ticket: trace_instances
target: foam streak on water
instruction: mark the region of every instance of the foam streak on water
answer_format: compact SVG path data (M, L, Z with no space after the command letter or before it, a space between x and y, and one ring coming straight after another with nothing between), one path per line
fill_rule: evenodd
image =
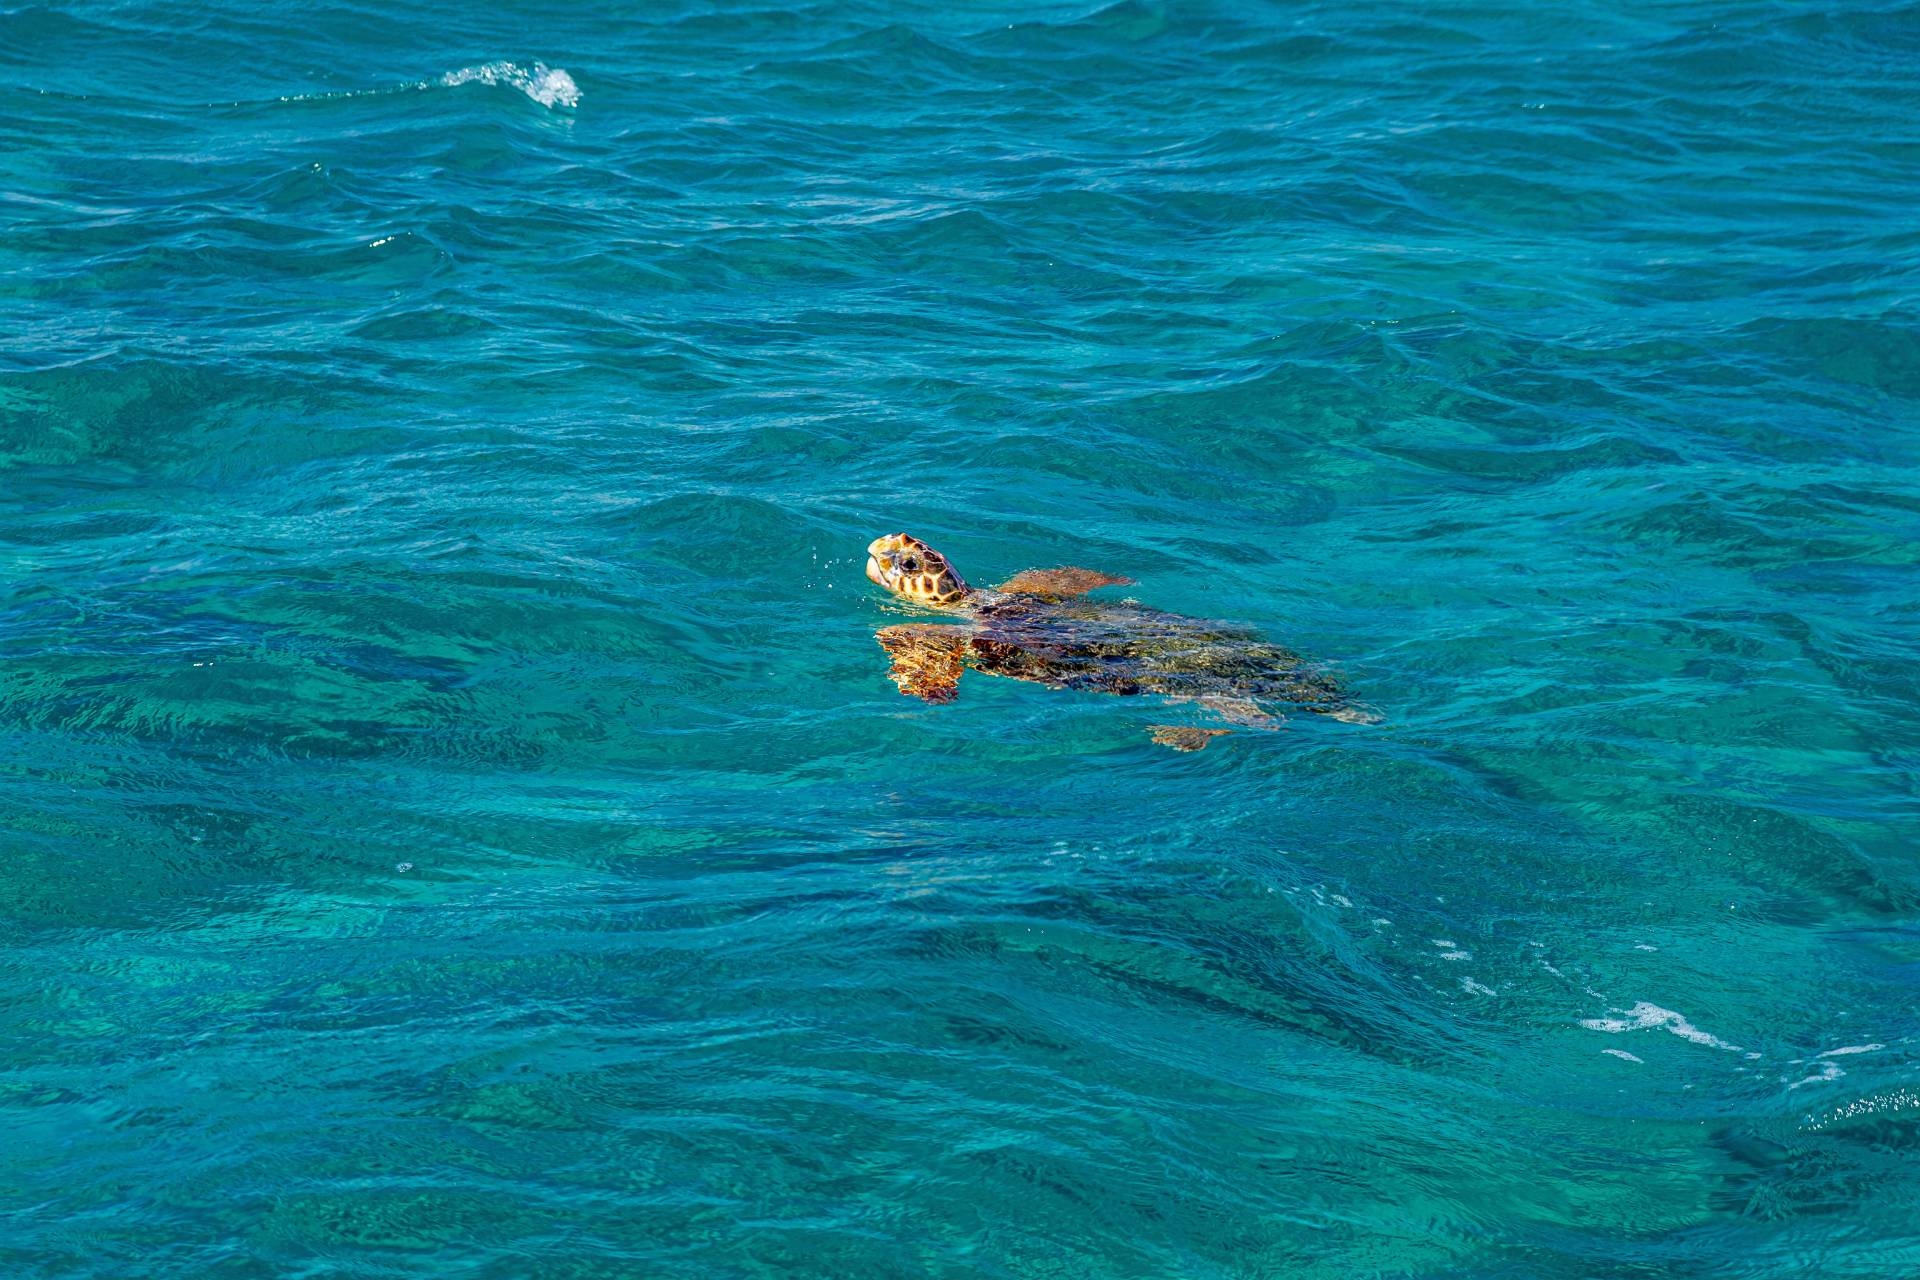
M942 1277L1883 1277L1920 1269L1920 675L1920 151L1920 12L1910 4L1143 3L489 5L61 0L0 8L0 1275L95 1278ZM1062 563L1128 576L1144 604L1244 623L1342 673L1381 724L1301 716L1266 734L1175 707L968 675L944 707L902 699L871 633L906 620L861 575L868 540L908 528L981 584ZM1150 724L1236 729L1187 754L1153 745Z

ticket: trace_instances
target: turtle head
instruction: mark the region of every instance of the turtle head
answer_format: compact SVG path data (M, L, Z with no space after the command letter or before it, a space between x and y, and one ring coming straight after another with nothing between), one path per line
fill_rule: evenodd
M867 575L874 583L907 600L932 607L951 608L965 601L971 590L944 556L917 538L900 533L877 538L868 547Z

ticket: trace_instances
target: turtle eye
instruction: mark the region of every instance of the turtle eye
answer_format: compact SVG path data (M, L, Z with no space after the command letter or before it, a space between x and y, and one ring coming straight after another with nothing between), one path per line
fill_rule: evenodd
M901 563L901 568L907 572L916 572L919 567L919 563L917 559L911 556L904 559Z

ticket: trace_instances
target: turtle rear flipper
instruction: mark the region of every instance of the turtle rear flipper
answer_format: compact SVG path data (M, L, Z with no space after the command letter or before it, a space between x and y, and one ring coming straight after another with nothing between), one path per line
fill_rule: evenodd
M997 590L1011 594L1029 594L1060 598L1075 597L1104 586L1133 584L1133 579L1078 567L1067 566L1054 568L1024 570L1000 585Z
M888 674L903 694L936 704L950 702L957 698L957 684L964 670L968 636L962 628L923 624L903 624L885 628L876 633L876 639L892 658Z
M1154 743L1170 747L1176 751L1191 752L1204 749L1212 737L1228 735L1229 730L1204 728L1189 726L1149 725L1148 729Z

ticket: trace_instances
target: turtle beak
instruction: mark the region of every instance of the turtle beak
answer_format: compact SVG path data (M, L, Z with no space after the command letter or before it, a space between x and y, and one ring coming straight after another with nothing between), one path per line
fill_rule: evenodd
M887 575L893 570L898 551L891 544L897 541L897 534L874 539L867 548L868 556L866 575L875 584L890 590Z

